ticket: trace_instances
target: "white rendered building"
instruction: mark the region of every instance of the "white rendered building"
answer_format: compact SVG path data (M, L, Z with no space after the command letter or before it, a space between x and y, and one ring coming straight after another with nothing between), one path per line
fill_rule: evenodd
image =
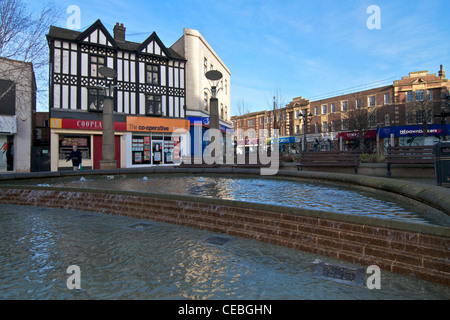
M210 111L209 104L211 84L205 75L207 71L216 70L222 72L222 78L217 84L217 88L220 89L217 94L218 104L219 122L221 131L225 131L231 129L230 112L230 81L231 75L230 71L225 64L204 38L199 31L187 28L184 28L182 37L175 42L171 47L171 49L187 60L186 67L186 114L190 123L192 138L196 129L198 134L209 127L209 117ZM194 146L194 150L190 150L193 155L199 155L200 149Z

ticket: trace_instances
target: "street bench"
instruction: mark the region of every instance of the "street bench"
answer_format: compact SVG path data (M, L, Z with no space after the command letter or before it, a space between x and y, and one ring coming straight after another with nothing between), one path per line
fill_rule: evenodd
M394 164L435 164L434 155L434 151L433 146L390 146L387 150L386 162L387 164L387 173L388 177L391 177L391 165Z
M197 157L183 156L181 162L179 166L176 167L181 168L218 168L219 166L220 165L214 163L212 164L207 164L202 157Z
M301 158L300 162L296 164L298 170L302 170L303 167L353 167L355 172L357 175L360 162L360 151L310 151L308 152L304 152L301 154Z

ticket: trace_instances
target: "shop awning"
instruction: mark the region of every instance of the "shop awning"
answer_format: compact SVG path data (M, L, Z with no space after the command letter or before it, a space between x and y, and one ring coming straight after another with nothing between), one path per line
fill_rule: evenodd
M355 138L359 138L359 132L339 132L337 136L339 140L342 137L343 140L354 140ZM365 139L376 139L376 130L369 130L365 132Z

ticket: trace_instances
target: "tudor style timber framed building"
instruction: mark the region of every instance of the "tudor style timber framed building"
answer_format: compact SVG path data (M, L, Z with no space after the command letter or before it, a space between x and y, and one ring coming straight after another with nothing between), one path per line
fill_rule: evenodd
M101 67L108 67L117 71L117 77L113 81L114 88L113 92L116 145L116 159L118 167L128 167L173 164L179 161L188 142L183 135L175 136L171 134L178 129L190 130L186 114L186 59L171 49L165 46L154 32L142 44L125 40L125 27L118 23L114 26L114 37L110 34L99 19L83 32L79 32L51 26L47 36L50 53L50 71L49 92L51 139L51 171L64 170L72 167L65 160L74 143L83 152L83 167L98 169L101 158L102 110L102 91L97 88L109 86L109 81L98 72Z

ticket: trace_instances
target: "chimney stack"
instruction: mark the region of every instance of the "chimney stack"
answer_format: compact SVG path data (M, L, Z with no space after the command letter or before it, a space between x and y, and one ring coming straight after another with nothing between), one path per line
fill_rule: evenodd
M125 34L126 28L122 25L124 24L120 24L117 22L113 30L114 34L114 38L116 41L125 42Z
M443 65L440 65L440 70L438 74L441 79L445 79L445 70L443 70Z

